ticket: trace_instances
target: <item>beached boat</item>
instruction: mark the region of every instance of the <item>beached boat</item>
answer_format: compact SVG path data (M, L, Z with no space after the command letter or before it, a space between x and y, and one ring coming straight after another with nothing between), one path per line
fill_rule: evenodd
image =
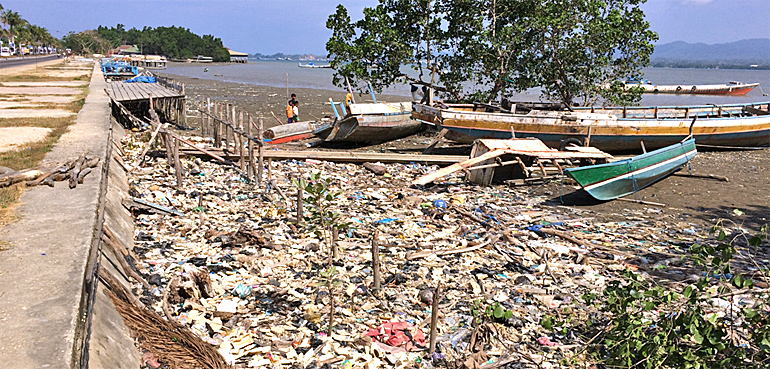
M333 122L323 125L312 133L326 141L355 142L384 142L408 136L418 132L422 129L422 124L411 119L412 111L412 102L401 102L399 103L370 103L350 104L350 112L344 116L337 114L336 108L332 105L338 118ZM344 106L340 103L340 108L345 112Z
M577 181L583 189L593 197L599 200L611 200L634 193L654 183L679 170L691 160L697 153L694 139L690 138L679 143L672 145L631 158L610 163L564 169L565 173Z
M298 67L303 68L331 68L331 66L327 64L325 65L317 65L311 62L311 63L304 64L300 63L299 62Z
M524 103L516 104L509 110L484 104L450 104L434 107L423 104L413 104L413 118L420 121L441 126L455 133L453 139L462 142L470 142L478 138L492 138L507 139L513 137L536 137L551 147L558 148L568 142L584 142L588 140L591 146L607 152L641 151L640 141L649 149L657 149L677 143L682 137L687 136L691 121L697 117L694 127L694 137L700 145L735 147L756 147L770 144L770 102L748 104L648 107L575 108L574 111L540 109Z
M644 89L643 93L688 94L697 94L726 95L743 96L759 85L759 83L743 83L735 81L730 81L729 84L703 85L688 85L684 84L676 85L656 85L647 80L636 80L630 79L624 82L626 88L633 87L640 87Z
M264 131L265 143L276 144L297 141L307 139L312 137L313 131L319 125L315 122L311 121L299 122L280 125L268 129Z

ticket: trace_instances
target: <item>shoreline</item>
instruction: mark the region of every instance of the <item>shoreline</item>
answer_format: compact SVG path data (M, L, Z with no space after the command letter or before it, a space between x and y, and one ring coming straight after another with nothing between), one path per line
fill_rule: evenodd
M197 108L201 97L234 104L245 111L251 112L255 117L264 116L265 127L269 128L279 125L271 113L280 119L282 123L286 123L285 107L289 98L286 94L286 88L246 83L230 82L213 79L203 79L160 72L156 72L156 74L174 79L185 84L185 90L188 97L188 104L193 104ZM335 102L344 101L346 92L338 90L307 88L290 88L288 93L295 93L300 104L299 108L301 121L312 120L319 120L325 117L335 117L329 102L330 97ZM378 102L390 102L412 100L402 96L388 94L377 94ZM355 99L360 102L372 101L369 95L355 95ZM196 117L192 121L198 122ZM188 125L192 125L189 118Z

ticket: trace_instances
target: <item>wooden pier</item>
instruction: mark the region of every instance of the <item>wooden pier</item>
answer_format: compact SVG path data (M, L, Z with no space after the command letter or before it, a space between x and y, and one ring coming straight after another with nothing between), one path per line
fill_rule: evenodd
M150 99L154 101L154 106L163 121L171 121L177 124L186 124L185 104L186 98L184 90L184 85L169 79L156 76L156 83L127 83L116 81L110 82L105 90L110 98L114 101L113 108L113 114L121 124L128 128L136 127L136 122L131 117L123 113L120 105L136 117L147 117L147 113L150 106Z

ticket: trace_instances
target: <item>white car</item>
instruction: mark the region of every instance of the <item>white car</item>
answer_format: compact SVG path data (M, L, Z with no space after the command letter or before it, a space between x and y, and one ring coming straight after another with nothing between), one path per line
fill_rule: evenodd
M9 47L2 47L0 50L0 57L6 57L11 55Z

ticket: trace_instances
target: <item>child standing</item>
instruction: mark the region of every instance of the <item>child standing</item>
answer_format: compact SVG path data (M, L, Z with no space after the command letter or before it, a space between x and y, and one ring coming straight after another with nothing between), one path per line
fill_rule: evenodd
M293 100L289 100L287 104L286 110L287 120L288 118L288 123L292 123L293 122L294 114L294 104Z
M299 122L299 113L298 106L300 105L299 101L297 101L295 100L293 104L293 122Z

